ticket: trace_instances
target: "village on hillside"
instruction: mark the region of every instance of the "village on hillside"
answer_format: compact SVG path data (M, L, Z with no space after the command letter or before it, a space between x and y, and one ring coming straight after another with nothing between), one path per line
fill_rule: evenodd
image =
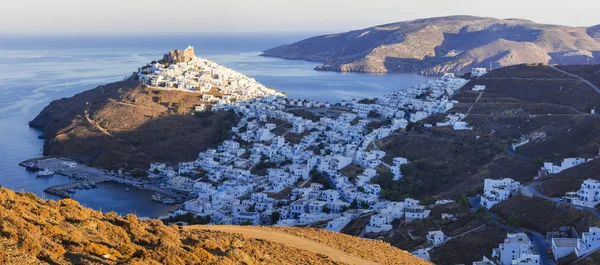
M176 90L200 94L204 103L194 106L190 114L221 111L228 111L236 114L237 119L229 137L217 147L199 153L196 160L174 164L155 162L148 169L149 178L162 183L161 188L185 195L186 199L173 213L159 218L178 224L200 223L209 224L258 225L321 227L331 231L340 232L354 220L367 218L368 222L361 233L377 234L393 230L395 220L400 219L407 223L420 219L428 219L436 208L451 203L458 203L453 200L440 200L424 204L415 199L406 198L401 201L391 201L383 198L381 186L373 182L374 178L389 178L395 182L403 179L403 167L412 163L406 157L394 157L389 164L384 161L386 153L377 146L377 140L388 137L396 131L405 131L433 115L446 115L442 122L421 125L425 127L447 127L454 131L473 130L472 126L464 120L468 113L448 112L459 102L449 99L469 81L449 73L427 83L389 93L377 99L355 99L333 103L312 100L287 98L285 94L266 87L251 78L208 60L195 57L192 46L184 51L168 55L163 60L143 66L136 74L140 81L155 89ZM527 233L517 231L506 234L506 239L473 265L524 265L545 264ZM583 256L600 248L600 233L596 227L590 227L589 232L576 237L554 237L549 241L555 261L568 255ZM528 187L510 178L484 180L482 193L473 209L481 208L488 209L518 194L529 193ZM600 181L589 178L582 185L579 191L568 192L560 201L576 206L593 208L600 203ZM432 230L427 233L427 246L415 250L413 254L431 261L429 251L453 239L440 230ZM570 168L593 160L593 158L566 158L560 163L544 162L539 175L555 174ZM151 199L170 204L174 202L173 198L157 193ZM512 151L530 142L526 136L512 143ZM475 68L469 78L477 78L486 74L486 68ZM452 213L441 213L441 220L457 220ZM475 85L472 90L476 92L485 91L485 86ZM357 164L356 172L347 172Z

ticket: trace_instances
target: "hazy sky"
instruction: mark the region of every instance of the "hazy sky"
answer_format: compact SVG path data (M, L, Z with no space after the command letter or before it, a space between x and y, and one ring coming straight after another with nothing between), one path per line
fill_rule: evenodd
M420 0L211 0L0 0L0 33L37 34L159 33L170 32L332 32L344 31L393 22L418 18L462 14L503 18L522 18L544 23L562 24L576 26L587 26L600 24L600 17L596 15L600 8L600 0Z

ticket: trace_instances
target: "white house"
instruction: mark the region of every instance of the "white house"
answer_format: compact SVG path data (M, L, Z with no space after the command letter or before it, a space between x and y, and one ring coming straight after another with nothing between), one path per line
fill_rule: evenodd
M487 73L487 69L485 68L473 68L471 73L471 77L480 77L486 74Z
M592 179L588 179L583 182L579 191L577 191L575 198L571 198L571 202L572 204L584 207L588 207L592 208L596 206L596 205L600 203L600 181Z
M388 231L392 229L392 225L391 223L393 220L390 214L377 214L370 217L370 221L366 227L366 232L369 233L376 233Z
M338 217L337 217L331 221L327 224L326 230L337 232L339 232L352 220L351 216L343 215Z
M499 245L499 247L494 249L492 256L499 259L502 265L525 264L529 265L531 264L538 265L540 261L539 255L533 255L533 245L528 237L525 233L509 233L503 243ZM516 263L512 261L517 261Z
M568 255L574 252L576 247L577 247L577 242L580 240L577 238L552 238L552 242L551 247L554 257L555 261L558 262L558 258L559 259Z
M481 197L481 205L489 209L493 207L494 205L507 199L518 191L521 185L520 183L509 178L497 180L491 179L484 179L484 193Z
M448 239L447 238L444 233L440 230L436 230L438 231L429 231L427 235L427 241L429 245L434 246L442 243L446 241Z
M424 206L416 205L418 206L410 206L405 208L405 218L409 221L412 219L424 219L428 217L431 211L430 210L426 210Z
M486 86L484 85L475 85L472 89L472 91L484 91L486 88Z
M244 224L258 225L260 222L260 214L256 212L237 212L239 213L235 213L233 221L233 223L237 225Z
M583 232L581 238L577 241L577 245L575 249L575 254L579 257L586 254L596 250L596 249L600 248L600 228L596 227L590 227L588 232Z

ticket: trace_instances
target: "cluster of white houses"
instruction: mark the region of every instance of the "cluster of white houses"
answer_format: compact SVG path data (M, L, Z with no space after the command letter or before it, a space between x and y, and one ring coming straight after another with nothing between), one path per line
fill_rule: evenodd
M600 249L600 228L596 227L590 227L588 231L582 233L581 237L554 237L550 239L550 246L552 250L555 261L557 261L561 258L569 255L573 253L578 257L582 256Z
M232 71L223 69L206 60L194 59L187 63L163 69L160 65L151 65L143 69L150 69L149 75L139 77L150 83L160 76L167 81L164 89L171 89L172 82L185 89L204 91L216 85L231 95L238 95L238 100L213 105L212 110L232 110L241 117L232 130L232 137L216 148L201 152L195 161L179 163L176 167L153 163L150 171L154 177L164 178L170 188L191 193L195 198L186 202L176 214L191 213L200 216L209 216L212 224L274 224L282 226L303 225L328 220L327 230L339 231L351 221L367 212L373 213L366 232L382 232L390 230L392 220L402 218L409 220L427 218L430 212L416 200L407 199L401 202L390 202L380 198L381 186L370 181L378 174L375 167L386 166L397 180L402 177L401 166L409 162L406 158L398 157L390 159L391 163L384 163L385 151L369 148L375 140L389 136L394 131L406 128L409 122L416 122L436 113L444 113L455 105L447 99L468 81L451 75L446 75L432 82L385 95L377 100L364 103L355 100L344 102L336 108L337 115L322 117L318 120L304 118L294 114L287 109L298 109L299 101L305 111L320 108L316 114L329 111L330 106L314 101L289 99L273 91L268 91ZM352 163L365 169L352 181L339 171ZM327 183L313 183L310 178L316 174L325 178ZM368 126L374 121L388 121L378 128ZM293 135L300 140L292 142L286 140L285 134ZM262 93L246 94L249 85ZM200 173L205 174L196 181L189 177ZM191 80L180 80L179 75L188 76ZM264 173L256 173L256 168L264 168ZM205 80L211 81L211 85L200 85ZM376 113L377 119L368 113Z
M507 199L518 192L521 186L520 183L510 178L496 180L494 179L484 179L484 192L481 198L480 205L488 209L492 208L495 205Z
M167 63L154 62L143 67L136 73L140 81L155 88L164 89L175 89L181 91L201 93L204 101L211 105L229 104L238 100L244 100L273 95L281 96L283 94L264 86L255 80L231 69L224 67L206 59L200 58L194 56L189 62ZM206 93L215 89L219 91L218 95ZM198 106L198 110L202 110L207 106Z
M524 233L515 233L513 234L509 233L503 243L497 248L493 249L491 259L485 256L484 256L482 261L473 262L473 265L495 265L499 264L504 265L540 265L540 256L536 254L533 254L533 245L528 236Z
M600 203L600 181L592 179L586 179L582 184L580 189L576 192L568 192L565 197L566 201L578 206L593 208Z

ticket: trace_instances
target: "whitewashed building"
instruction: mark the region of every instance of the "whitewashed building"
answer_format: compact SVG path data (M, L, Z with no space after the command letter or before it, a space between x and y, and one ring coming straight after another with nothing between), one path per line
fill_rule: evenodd
M507 199L512 195L517 193L522 184L510 178L507 178L498 180L490 179L484 179L484 193L481 197L481 205L489 209L495 205Z

